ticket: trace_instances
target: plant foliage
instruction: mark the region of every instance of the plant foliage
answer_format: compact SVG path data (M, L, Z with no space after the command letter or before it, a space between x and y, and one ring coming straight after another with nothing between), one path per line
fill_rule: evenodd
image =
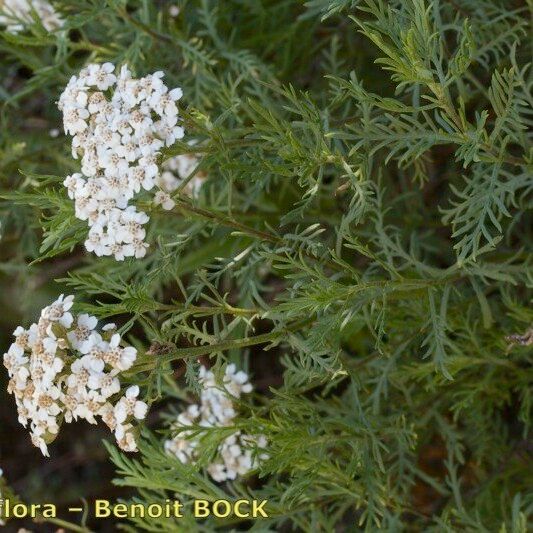
M223 428L204 435L199 463L185 465L165 454L162 444L170 430L158 417L145 429L140 454L127 456L110 447L119 485L136 488L135 502L180 497L189 507L194 498L269 499L270 518L254 523L236 519L135 519L126 529L162 532L248 527L252 530L471 531L526 532L533 507L531 459L531 343L513 341L531 328L533 147L532 137L531 1L513 0L226 0L181 0L177 17L170 16L168 2L144 0L63 0L56 5L66 22L62 29L49 33L36 21L20 34L1 32L1 88L2 272L22 288L54 278L98 318L114 317L142 356L128 378L145 389L154 413L169 413L196 392L199 362L210 362L218 372L226 361L248 370L257 386L253 399L242 405L239 430L267 436L269 457L252 476L219 486L202 470L225 433ZM186 138L199 140L196 148L182 141L164 152L162 159L185 153L199 154L196 170L209 176L196 199L178 189L174 211L152 213L147 257L118 262L89 255L82 248L86 234L61 183L76 167L65 136L51 137L48 130L61 127L56 102L67 81L88 62L127 63L137 76L162 70L167 84L184 88L182 109Z

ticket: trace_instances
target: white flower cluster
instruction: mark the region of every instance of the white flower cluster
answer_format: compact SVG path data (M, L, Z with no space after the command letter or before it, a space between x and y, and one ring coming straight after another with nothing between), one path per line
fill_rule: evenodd
M114 256L117 261L132 256L139 258L145 256L148 245L144 241L146 232L143 226L149 219L148 215L128 203L143 189L150 192L156 184L159 173L157 157L161 148L170 146L183 137L183 128L178 125L178 109L176 103L182 96L181 88L169 90L162 80L163 72L157 72L139 79L132 78L130 70L124 65L117 74L113 63L89 64L78 76L73 76L61 96L58 105L63 114L65 132L72 136L72 154L74 158L81 157L81 172L67 177L64 182L70 198L74 199L76 217L88 222L90 229L85 245L87 250L99 256ZM166 196L160 203L169 206Z
M18 327L14 333L16 339L2 359L9 374L8 392L14 395L17 405L19 422L30 430L32 441L47 457L48 453L47 445L57 437L61 424L83 419L96 425L96 417L100 416L114 434L119 447L126 451L137 451L132 421L143 419L147 412L147 404L138 400L139 390L137 386L129 387L122 396L119 375L130 368L136 360L137 352L134 347L121 347L121 336L117 333L115 324L109 324L96 331L97 319L87 314L81 314L74 318L70 311L74 297L61 295L56 301L42 310L39 320L28 329Z
M38 16L42 24L46 30L51 31L59 28L63 25L63 21L59 16L52 5L46 0L3 0L0 4L0 26L6 26L7 31L11 33L17 33L23 31L25 24L29 24L33 23L33 11Z
M191 404L186 411L180 414L172 426L174 430L192 427L206 427L204 428L231 426L237 414L232 398L240 398L242 393L249 393L253 390L246 373L242 371L237 372L234 364L229 364L226 369L222 387L217 386L214 374L202 366L199 380L202 387L200 399L200 404ZM250 448L254 445L261 448L265 448L267 443L264 436L253 436L237 431L225 439L218 447L218 459L207 467L207 471L214 480L218 482L235 479L239 475L244 475L257 466L257 459L264 460L268 456L264 454L254 457ZM188 463L197 459L198 436L193 428L179 432L173 439L165 441L165 450L169 453L174 455L183 463Z

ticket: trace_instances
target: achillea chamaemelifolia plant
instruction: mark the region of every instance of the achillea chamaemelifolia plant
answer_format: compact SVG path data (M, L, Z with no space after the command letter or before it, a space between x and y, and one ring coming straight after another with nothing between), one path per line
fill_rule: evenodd
M531 52L532 0L174 0L0 0L0 328L6 371L0 370L0 465L16 492L24 501L59 499L66 508L108 493L130 506L182 501L184 517L109 517L109 523L72 516L54 525L82 532L121 528L137 531L180 532L242 530L464 533L528 533L533 514L531 482L533 311L533 64ZM268 518L193 516L195 501L265 501Z

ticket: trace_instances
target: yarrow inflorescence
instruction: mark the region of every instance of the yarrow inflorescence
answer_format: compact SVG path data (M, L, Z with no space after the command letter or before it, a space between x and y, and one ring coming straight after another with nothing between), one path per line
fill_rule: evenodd
M70 311L75 297L61 295L56 301L42 310L39 320L27 329L19 327L14 331L15 341L2 358L9 375L8 393L14 395L17 405L19 422L30 430L32 442L47 456L48 452L47 445L56 438L62 423L70 423L81 418L96 425L96 417L100 417L114 434L119 447L125 451L137 451L133 422L144 419L148 409L147 404L139 400L139 386L131 386L123 393L119 375L131 368L137 357L137 350L131 346L121 347L122 340L114 324L107 324L97 331L97 319L87 314L73 316Z
M173 454L183 463L189 463L197 459L197 450L199 443L198 428L211 428L232 426L238 413L232 399L239 399L243 393L251 393L252 387L246 373L242 371L236 371L235 364L230 364L226 368L222 386L217 385L214 374L203 366L200 369L199 381L202 387L200 398L200 404L193 404L188 407L185 412L181 413L171 427L174 431L179 430L175 437L165 442L164 446L167 453ZM222 441L218 448L217 459L207 467L207 471L214 480L218 482L235 479L239 475L244 475L258 466L258 460L263 460L268 457L264 452L254 457L252 447L265 448L267 443L265 436L254 436L245 434L241 431L236 431Z
M129 202L142 190L150 191L156 186L161 187L153 200L165 209L171 209L174 205L159 176L158 157L162 148L173 144L185 134L180 124L176 102L183 96L180 88L169 90L162 80L164 73L159 72L137 79L133 77L127 66L122 66L119 73L115 73L115 66L110 63L88 65L77 76L73 76L59 99L58 107L63 113L64 131L72 136L72 154L75 159L81 157L81 172L68 176L64 182L70 198L74 199L76 217L88 222L90 229L85 245L87 250L99 256L114 256L117 261L132 256L139 258L145 256L148 245L145 241L146 232L143 227L149 220L148 215Z
M18 33L24 30L26 24L33 24L33 12L39 18L44 28L50 32L59 28L63 25L63 21L57 13L51 3L46 0L4 0L0 5L0 26L5 26L7 31L11 33Z

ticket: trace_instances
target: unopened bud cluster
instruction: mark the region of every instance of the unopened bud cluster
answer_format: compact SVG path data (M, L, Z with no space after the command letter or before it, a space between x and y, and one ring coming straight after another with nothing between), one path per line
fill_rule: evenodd
M225 427L233 425L237 412L233 399L239 399L243 393L249 393L253 390L245 372L236 370L235 365L231 364L226 367L222 385L217 385L214 373L201 366L199 381L202 387L199 404L192 404L184 412L180 414L172 425L172 430L180 430L173 439L165 441L165 450L169 453L175 455L183 464L193 462L197 459L199 442L198 435L198 428L210 428ZM252 451L253 447L265 448L267 443L264 436L253 436L245 434L241 431L237 431L224 439L219 446L216 460L207 467L207 471L214 480L218 482L235 479L239 475L244 475L258 466L258 461L267 457L264 453L254 456Z
M158 157L162 148L173 144L184 135L183 128L178 125L179 117L176 102L183 96L180 88L169 90L162 80L164 73L158 72L139 79L134 78L126 65L116 74L113 63L89 64L78 75L72 77L60 98L58 105L63 114L65 132L72 136L72 154L75 159L81 157L81 172L67 177L64 182L70 197L75 200L75 217L88 222L90 229L85 245L87 250L99 256L114 256L117 261L132 256L139 258L145 256L148 245L145 241L146 232L143 226L149 219L148 215L129 202L143 190L150 191L159 183ZM161 189L156 193L155 202L166 208L172 208L167 190Z
M56 301L42 310L39 320L27 329L19 327L14 331L15 341L2 358L9 375L8 393L14 395L17 406L19 423L29 428L33 444L41 449L43 455L48 455L47 445L56 438L62 423L70 423L81 418L95 425L99 416L114 433L118 446L125 451L137 451L133 421L142 419L146 416L147 404L137 399L140 389L136 386L129 387L123 395L119 375L132 367L137 357L137 350L132 347L121 347L121 339L114 324L108 324L97 331L97 319L87 314L81 314L74 318L70 311L75 297L61 295Z

